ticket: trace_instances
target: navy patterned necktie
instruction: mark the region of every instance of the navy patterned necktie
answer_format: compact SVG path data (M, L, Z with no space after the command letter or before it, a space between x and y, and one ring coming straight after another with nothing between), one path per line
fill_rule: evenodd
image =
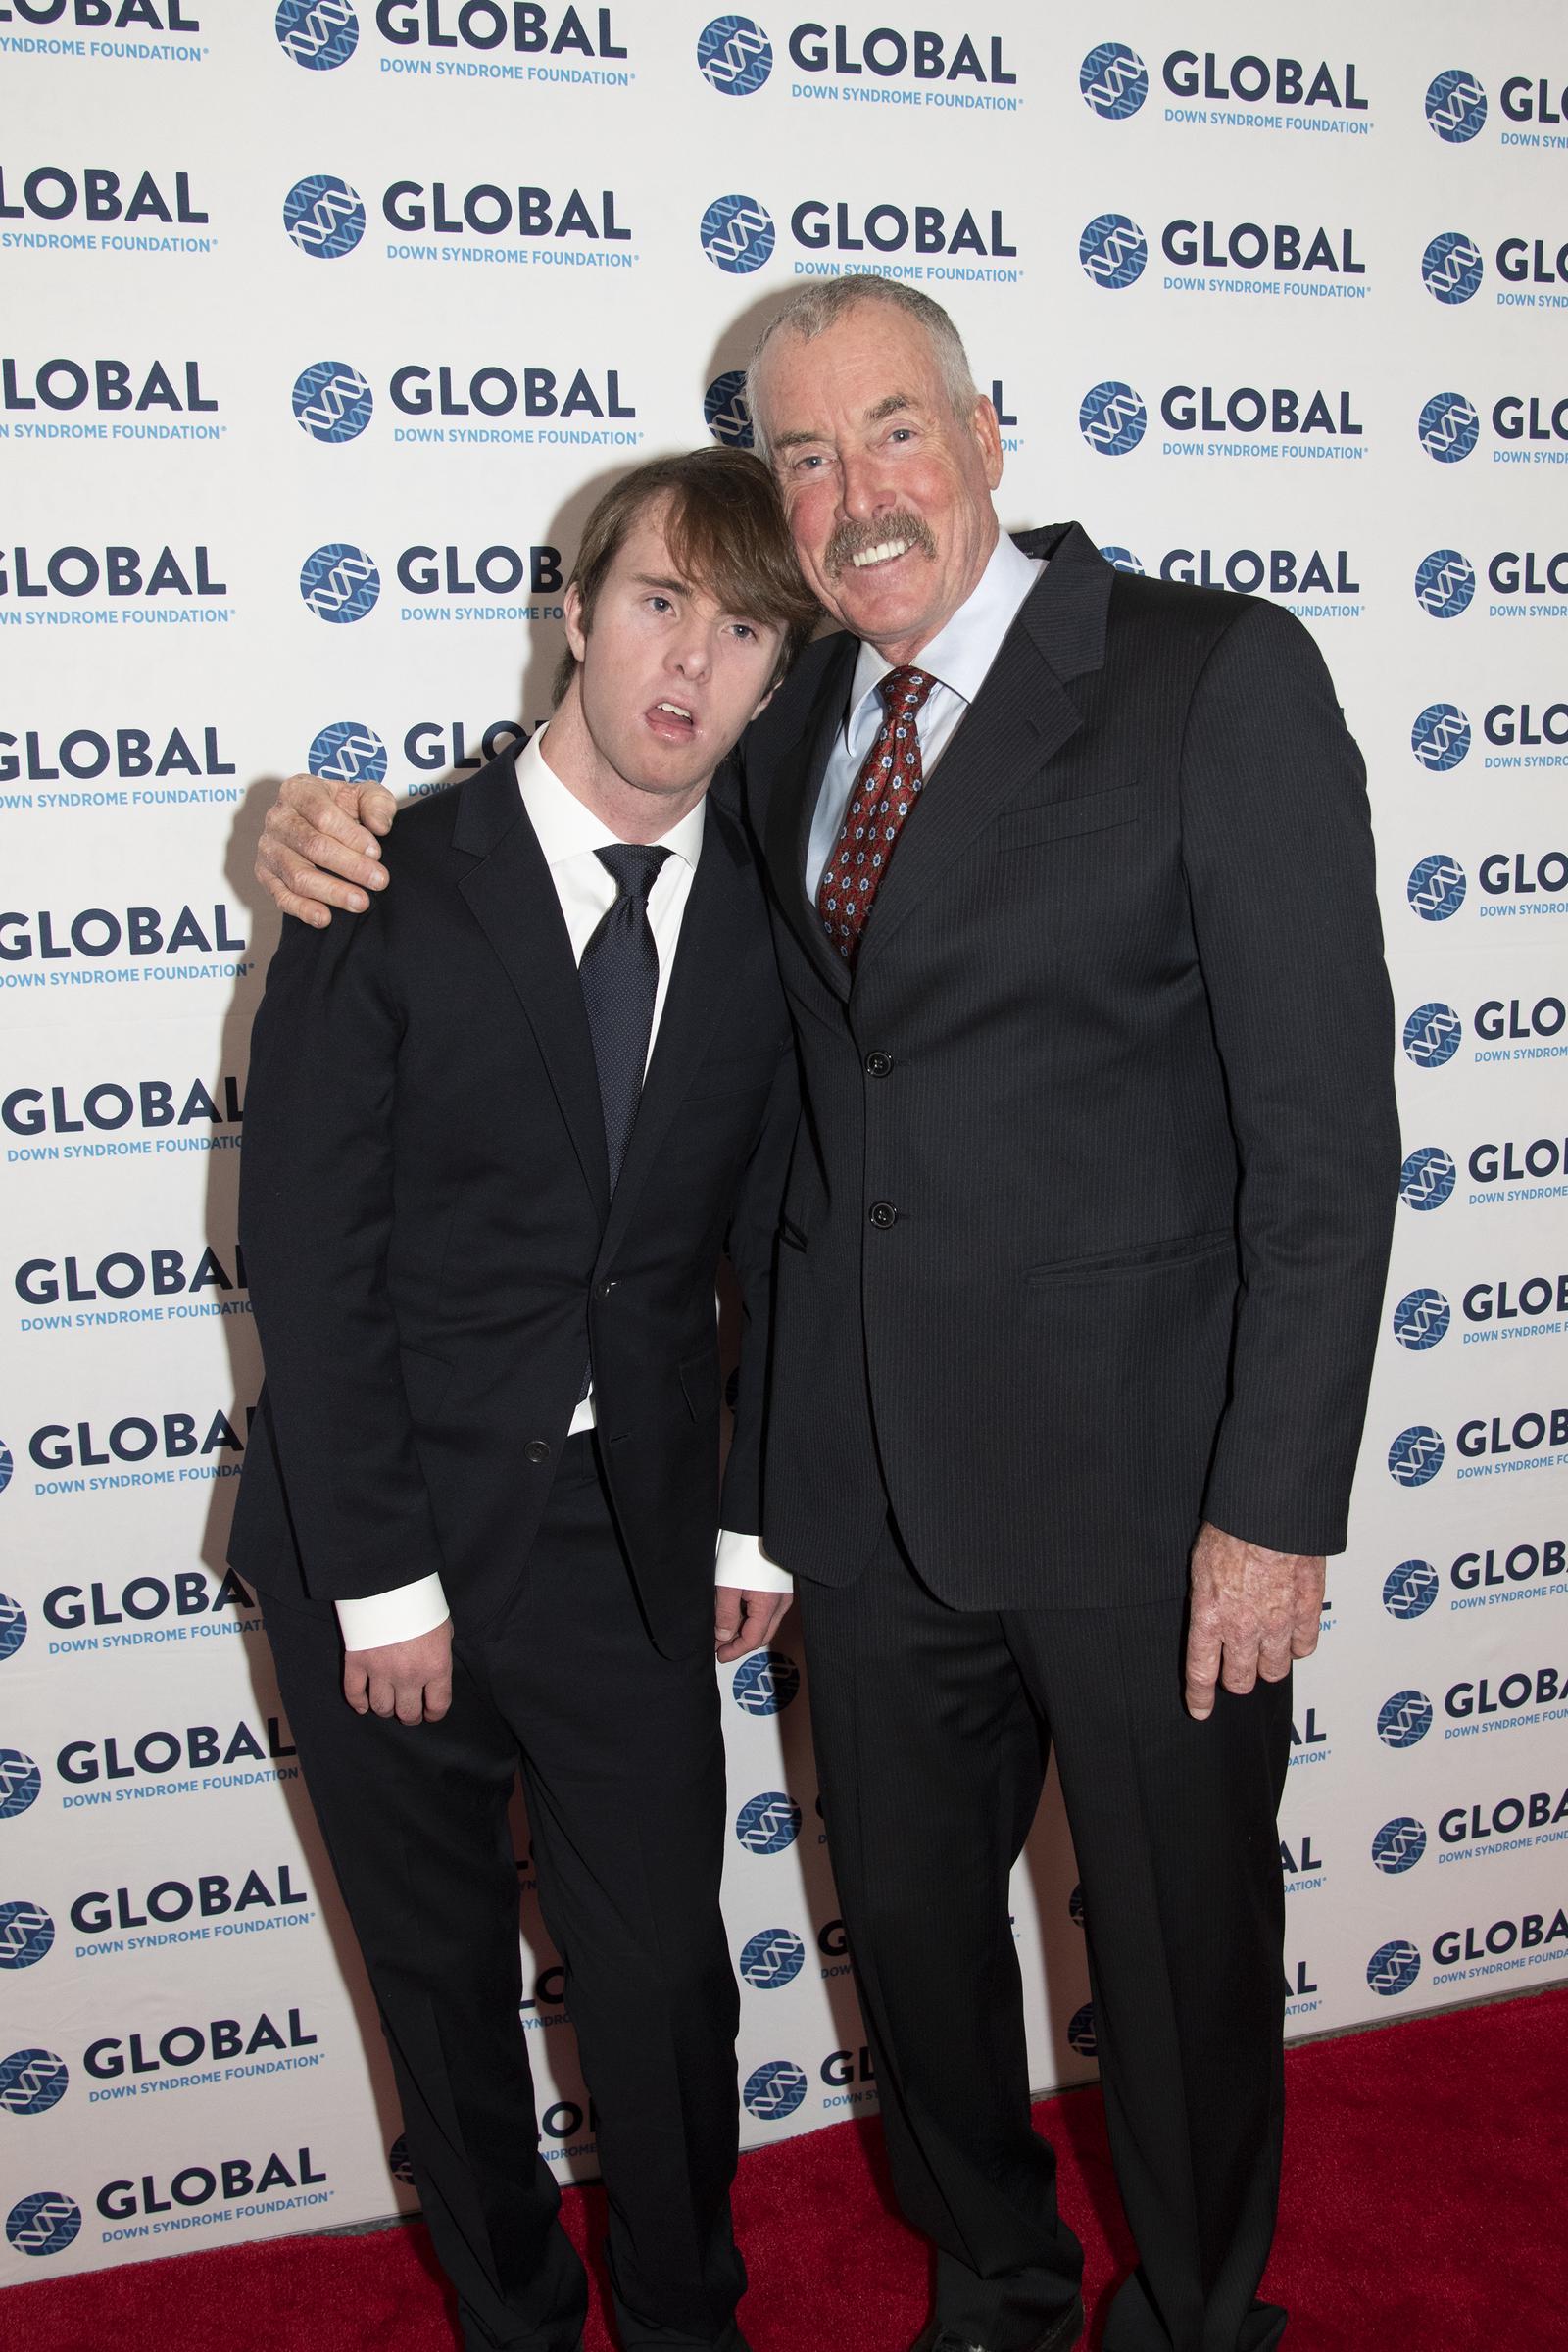
M855 780L840 836L817 886L817 909L835 949L854 965L865 925L898 839L921 790L923 779L917 717L937 680L923 671L907 665L892 668L878 684L886 715Z
M637 1112L648 1057L659 976L659 958L648 916L648 899L669 852L662 847L616 844L594 853L617 885L617 895L582 952L579 973L599 1081L612 1191L618 1180Z

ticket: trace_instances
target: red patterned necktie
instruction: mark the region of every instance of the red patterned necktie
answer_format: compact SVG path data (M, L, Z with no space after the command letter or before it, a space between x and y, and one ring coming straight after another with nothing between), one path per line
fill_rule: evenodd
M817 907L832 943L848 962L854 963L877 890L885 876L895 845L923 786L917 715L937 680L915 667L904 666L891 669L878 685L886 712L873 745L853 785L843 829L818 884Z

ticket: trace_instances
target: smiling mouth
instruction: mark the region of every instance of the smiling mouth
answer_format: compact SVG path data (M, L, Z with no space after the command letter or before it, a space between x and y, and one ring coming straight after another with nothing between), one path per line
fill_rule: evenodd
M851 565L858 571L890 562L907 553L912 542L906 539L892 539L856 553L850 557Z

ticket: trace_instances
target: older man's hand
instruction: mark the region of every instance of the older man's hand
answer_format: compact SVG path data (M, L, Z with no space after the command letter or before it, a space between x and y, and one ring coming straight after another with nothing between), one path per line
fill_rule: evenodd
M1280 1552L1250 1544L1205 1523L1195 1544L1191 1565L1191 1602L1185 1675L1187 1707L1197 1721L1211 1716L1217 1685L1240 1695L1251 1690L1259 1678L1269 1682L1284 1680L1294 1660L1312 1654L1318 1641L1326 1573L1325 1557Z
M731 1663L752 1651L768 1646L794 1598L790 1592L745 1590L720 1586L715 1589L714 1638L716 1657L720 1663Z
M343 1693L349 1705L360 1715L370 1713L411 1726L443 1719L450 1707L452 1694L452 1628L450 1618L415 1639L344 1653Z
M255 862L256 877L284 912L318 928L327 925L332 907L362 914L369 905L368 893L385 887L389 877L380 861L379 838L390 831L398 806L385 787L335 782L306 773L289 776L266 817Z

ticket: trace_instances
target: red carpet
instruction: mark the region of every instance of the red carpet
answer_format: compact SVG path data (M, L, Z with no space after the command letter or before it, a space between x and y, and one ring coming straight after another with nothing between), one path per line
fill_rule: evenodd
M1292 2308L1295 2352L1527 2352L1568 2346L1568 1988L1310 2045L1289 2057L1290 2122L1281 2229L1265 2288ZM416 2225L357 2237L282 2239L12 2288L0 2305L0 2341L20 2352L452 2352L457 2341L421 2228ZM851 2123L744 2157L734 2203L753 2282L740 2316L757 2352L901 2352L926 2319L926 2263L921 2247L888 2211L877 2126ZM1036 2110L1061 2154L1061 2205L1087 2247L1086 2298L1098 2302L1131 2258L1106 2157L1100 2094L1085 2089ZM602 2229L603 2195L592 2189L566 2196L570 2228L579 2244ZM590 2322L588 2352L606 2352L598 2311Z

